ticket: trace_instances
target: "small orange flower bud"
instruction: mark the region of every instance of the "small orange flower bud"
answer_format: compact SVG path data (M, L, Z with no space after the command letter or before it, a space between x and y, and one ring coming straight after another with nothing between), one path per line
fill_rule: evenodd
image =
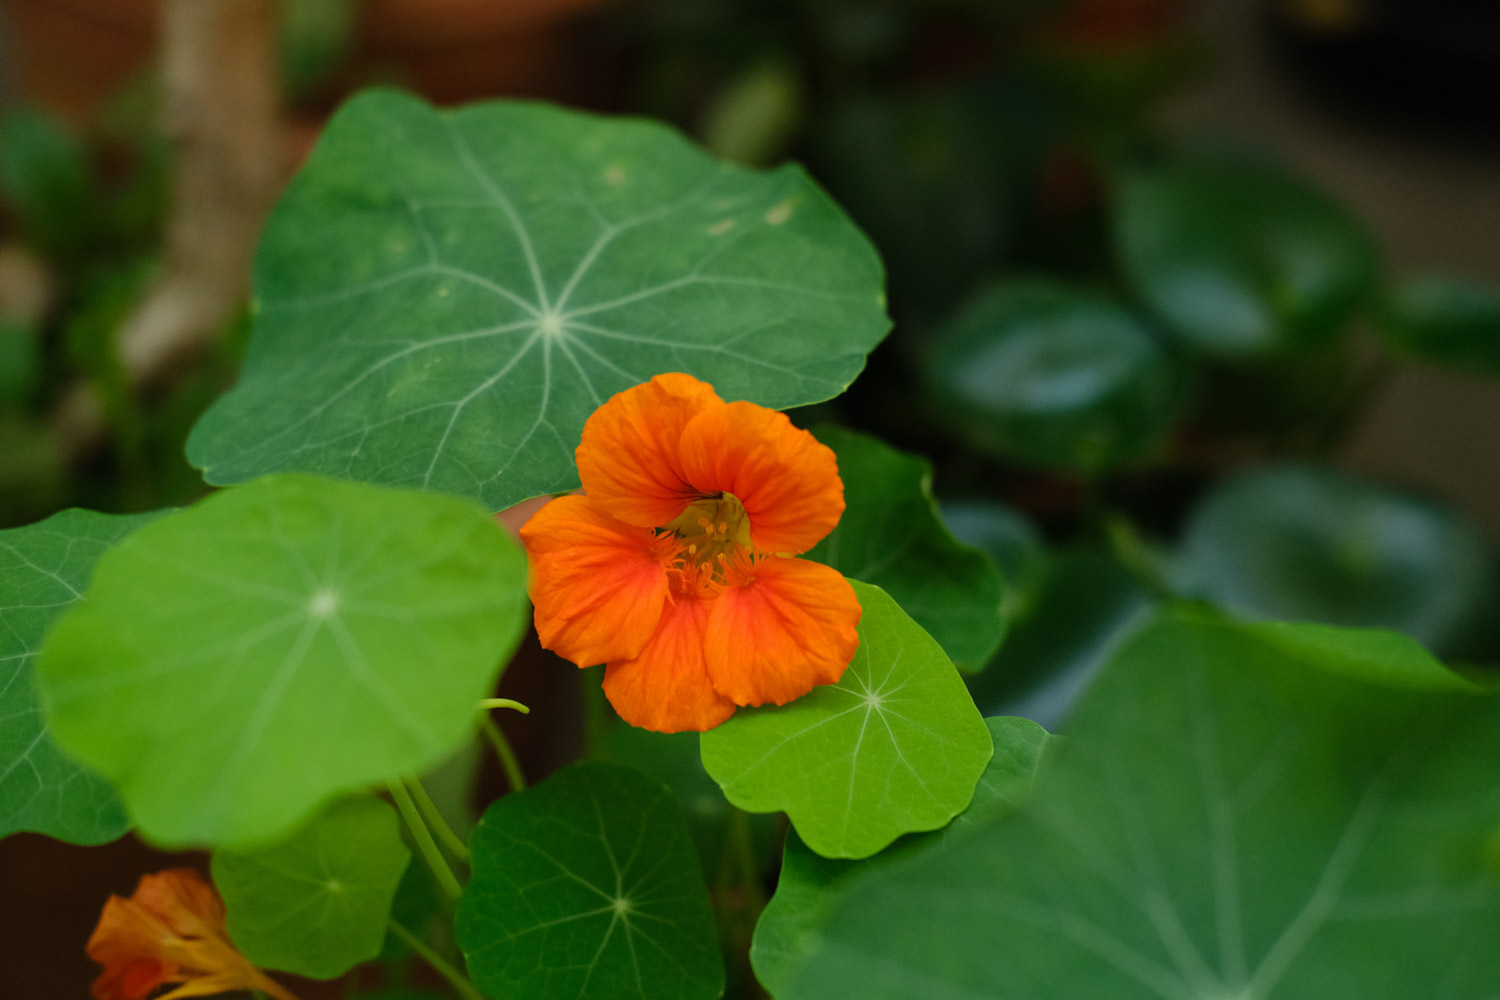
M134 894L127 899L111 895L87 947L88 956L105 968L91 988L95 1000L143 1000L163 984L182 984L157 999L164 1000L211 995L235 990L256 989L282 1000L298 999L255 967L226 937L224 905L214 890L194 869L177 868L142 877Z

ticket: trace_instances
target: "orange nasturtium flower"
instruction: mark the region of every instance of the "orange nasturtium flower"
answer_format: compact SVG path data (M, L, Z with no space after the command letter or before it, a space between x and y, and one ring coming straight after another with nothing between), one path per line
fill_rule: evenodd
M99 922L87 946L88 956L105 967L91 991L97 1000L143 1000L163 984L182 984L156 1000L173 1000L250 989L260 990L280 1000L298 1000L295 996L253 966L226 937L224 905L213 888L192 868L175 868L142 877L134 894L127 899L112 895L106 903Z
M820 684L836 683L856 652L861 608L849 582L831 567L797 558L834 529L845 507L834 453L779 412L746 402L724 403L706 382L675 372L619 393L598 409L586 423L576 458L584 493L550 501L520 529L531 559L531 592L541 644L581 667L606 663L604 690L620 716L634 725L658 731L707 730L726 720L738 705L785 704Z

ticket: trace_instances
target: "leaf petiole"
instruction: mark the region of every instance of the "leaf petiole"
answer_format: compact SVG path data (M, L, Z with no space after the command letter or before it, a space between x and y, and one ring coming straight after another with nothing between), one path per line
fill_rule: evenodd
M433 801L418 778L414 776L402 779L419 809L424 820L437 839L452 855L467 864L470 859L470 851L464 841L455 833Z
M406 823L419 850L431 871L450 899L457 900L462 893L462 887L445 859L406 788L398 781L391 781L387 786L397 807Z

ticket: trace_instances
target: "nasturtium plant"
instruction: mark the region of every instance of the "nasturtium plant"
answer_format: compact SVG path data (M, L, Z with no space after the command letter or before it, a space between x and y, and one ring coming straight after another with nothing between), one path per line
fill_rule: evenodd
M954 666L935 641L917 626L886 593L870 584L854 584L863 609L858 652L838 684L824 686L786 706L741 710L728 722L703 734L700 740L703 763L732 803L750 812L785 811L807 846L828 857L857 858L873 855L901 834L938 828L967 807L993 750L987 729Z
M845 509L836 529L808 553L808 558L833 566L847 576L878 586L887 592L915 622L935 638L960 669L977 670L995 653L1004 631L1001 610L1003 583L993 563L984 553L959 543L941 522L931 490L931 469L922 459L896 451L875 438L834 427L819 428L817 438L834 450L845 486Z
M1178 408L1184 375L1176 358L1143 321L1103 294L1040 279L1016 279L986 286L969 299L933 341L925 360L924 379L933 410L946 415L956 432L975 445L1031 466L1095 475L1125 463L1146 458L1159 448Z
M396 890L412 857L401 837L400 822L392 806L372 797L339 800L285 840L260 849L218 851L213 858L213 881L226 902L228 934L237 946L255 965L321 979L333 978L381 954Z
M85 599L62 618L45 642L38 672L57 742L114 783L141 831L158 842L254 846L288 832L333 796L431 767L474 731L478 706L519 637L524 605L524 563L518 547L479 507L456 498L284 474L231 490L147 525L103 556Z
M1185 346L1207 357L1231 359L1274 357L1311 349L1336 339L1373 290L1380 262L1374 240L1363 224L1327 193L1270 164L1223 156L1201 155L1125 170L1117 182L1113 220L1115 248L1127 284Z
M1444 506L1325 468L1397 357L1492 374L1497 299L1485 286L1428 277L1379 289L1374 242L1333 197L1273 167L1221 157L1167 158L1116 121L1121 78L1162 72L1159 46L1101 68L1074 54L1014 59L1017 70L912 101L868 90L931 25L915 3L854 23L854 8L800 13L797 48L837 50L839 86L769 44L694 111L722 152L808 151L820 173L722 164L665 125L517 101L439 108L388 89L359 94L334 115L268 221L255 257L245 359L234 388L201 412L234 348L136 400L127 315L150 277L140 248L91 247L89 146L37 116L0 117L1 256L0 518L49 508L9 497L19 469L46 467L113 510L178 506L204 491L163 471L164 442L188 431L188 458L218 490L184 508L130 516L73 511L0 534L0 828L94 844L133 829L148 846L211 851L215 887L190 865L141 876L131 897L110 896L82 952L102 966L94 1000L246 991L298 1000L281 973L334 980L331 992L383 1000L750 1000L872 1000L1391 1000L1500 998L1500 703L1493 669L1500 574L1484 531ZM869 379L805 430L784 412L842 394L888 329L882 260L820 183L842 192L888 251L902 343L875 355ZM293 56L338 51L351 0L321 0L289 21ZM71 470L42 447L56 412L78 452L96 435L108 450ZM97 435L74 409L75 354L105 400ZM1350 331L1368 304L1381 341L1355 372ZM1076 45L1082 22L1049 22L1042 35ZM536 639L499 687L528 620ZM884 427L903 451L854 428Z
M1348 627L1395 629L1441 655L1469 655L1490 645L1494 630L1491 611L1500 581L1493 550L1478 528L1457 512L1424 498L1314 466L1266 466L1229 479L1210 492L1190 515L1183 537L1183 566L1190 588L1231 612L1252 619L1304 620Z
M59 749L51 736L33 677L34 665L46 631L62 613L81 598L97 560L113 544L158 515L117 516L70 509L30 526L0 532L0 717L0 837L18 831L33 831L78 844L98 844L120 837L129 827L123 807L108 783Z
M631 769L601 761L572 765L531 789L499 800L487 810L473 834L474 875L460 902L456 935L478 987L491 997L632 998L636 1000L715 1000L724 989L724 970L715 939L713 916L696 850L678 804L665 786Z
M972 833L851 882L817 932L818 946L779 998L1108 996L1122 1000L1184 1000L1208 997L1308 1000L1330 996L1471 998L1500 990L1500 882L1493 863L1500 796L1491 765L1500 751L1500 700L1385 686L1388 675L1338 676L1294 660L1232 627L1165 618L1122 649L1069 721L1069 738L1041 774L1026 804L981 822Z
M539 105L489 102L442 112L399 92L374 91L358 96L337 114L267 225L255 265L255 327L239 384L202 417L188 444L189 456L214 483L237 483L267 472L296 470L467 495L495 509L579 485L571 457L586 417L613 394L665 371L684 371L712 383L724 397L778 408L824 400L846 389L886 330L881 266L868 241L798 168L755 172L714 161L667 128L649 122L606 119Z
M837 888L858 874L925 845L934 844L955 833L961 835L994 811L1022 803L1029 795L1044 757L1057 739L1029 720L1012 717L986 718L995 751L979 780L969 806L943 830L904 837L882 852L866 860L829 859L810 850L793 830L788 833L775 893L758 922L750 954L757 978L773 995L780 996L801 964L817 950L817 932L826 911L838 898Z
M1500 373L1500 291L1492 286L1442 275L1422 275L1400 283L1387 295L1376 315L1376 327L1392 350L1413 359L1461 371L1492 376Z

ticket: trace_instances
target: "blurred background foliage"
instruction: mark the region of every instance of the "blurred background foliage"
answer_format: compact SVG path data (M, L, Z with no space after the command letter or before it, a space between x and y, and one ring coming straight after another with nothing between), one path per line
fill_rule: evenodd
M1400 628L1442 654L1477 661L1495 656L1496 629L1484 620L1496 576L1486 535L1457 508L1332 469L1396 372L1415 363L1484 378L1500 374L1500 296L1493 284L1435 270L1393 274L1380 239L1341 196L1230 132L1172 128L1166 110L1183 94L1209 86L1227 58L1196 33L1202 14L1179 0L899 0L562 2L505 5L307 0L280 8L278 76L286 110L284 161L289 174L330 108L361 83L394 81L451 101L501 94L530 95L673 121L721 156L749 164L800 159L876 241L887 264L894 332L849 394L805 416L842 422L934 460L936 488L959 538L991 551L1008 575L1012 644L977 685L996 710L1078 657L1036 643L1090 648L1140 601L1201 596L1238 614ZM9 0L9 89L0 128L0 525L26 523L64 505L131 511L187 502L204 489L180 456L183 437L203 405L232 380L244 317L228 315L213 346L143 392L120 368L117 331L160 269L172 165L150 41L162 14L155 4L69 5L80 18L113 18L112 53L71 60L116 70L88 88L40 47L85 37L26 0ZM1418 121L1425 141L1485 156L1478 108L1492 80L1459 59L1418 100L1350 110L1378 52L1411 15L1401 3L1266 4L1253 22L1306 93L1401 140ZM1410 41L1433 63L1458 42L1500 53L1495 20L1477 19L1467 35L1428 30ZM98 427L79 427L78 393L87 393Z
M995 558L1006 580L1007 640L993 662L968 679L983 712L1025 714L1055 728L1093 669L1165 599L1207 600L1238 616L1398 629L1462 665L1500 662L1495 550L1500 347L1500 165L1492 118L1500 83L1500 7L1449 0L1201 0L464 0L299 0L282 4L279 33L285 147L269 151L290 175L327 113L358 85L395 82L444 102L523 95L671 121L721 156L751 165L800 160L876 242L886 263L893 332L848 394L794 418L841 423L928 458L948 529ZM201 409L232 381L246 326L242 302L207 348L143 389L120 366L117 331L160 272L174 170L153 49L162 11L155 2L3 0L6 67L0 127L0 527L26 523L67 505L126 512L189 502L207 489L182 457L182 442Z
M887 264L894 332L849 394L805 416L839 421L929 458L959 537L993 551L1011 578L1007 609L1022 643L1031 624L1072 641L1095 612L1068 600L1079 621L1053 622L1053 590L1078 575L1103 597L1111 570L1074 566L1101 557L1148 597L1199 596L1241 613L1403 628L1442 653L1480 661L1496 651L1480 614L1494 577L1483 532L1442 501L1331 472L1397 372L1417 364L1484 379L1500 373L1500 300L1492 257L1468 275L1387 267L1389 248L1341 195L1232 131L1173 127L1173 103L1211 87L1236 59L1204 39L1215 5L1172 0L637 0L545 0L505 5L307 0L280 7L278 76L285 108L285 173L306 150L326 113L359 84L394 81L448 101L517 94L669 120L724 157L751 164L800 159L876 241ZM154 3L45 5L7 0L9 83L0 131L0 524L22 524L68 504L127 511L187 502L204 489L180 449L196 413L232 379L244 317L230 314L213 346L143 391L120 368L117 331L160 269L172 166L151 43L163 12ZM1435 16L1406 41L1412 57L1447 69L1423 83L1425 99L1360 101L1361 86L1391 88L1374 55L1400 43L1409 3L1269 3L1244 14L1286 84L1386 140L1460 149L1484 162L1483 97L1494 89L1500 25L1466 7L1465 32ZM99 427L79 429L78 392L88 392ZM1037 669L1030 653L1003 684L1008 689ZM97 57L78 49L84 40L111 46ZM69 60L42 49L72 45Z

